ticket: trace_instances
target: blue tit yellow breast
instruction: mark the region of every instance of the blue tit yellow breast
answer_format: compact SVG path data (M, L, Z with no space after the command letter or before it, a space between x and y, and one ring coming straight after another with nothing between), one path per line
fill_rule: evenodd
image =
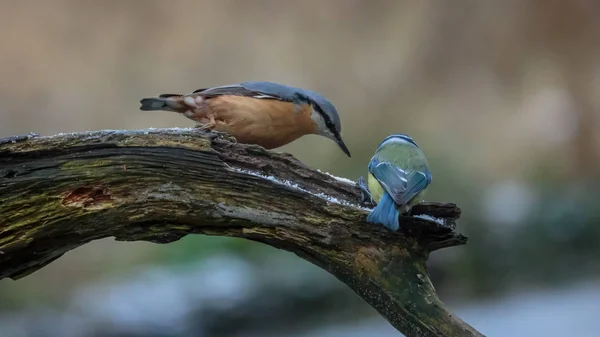
M373 200L375 203L379 203L385 191L384 189L376 178L369 172L367 182L369 191Z

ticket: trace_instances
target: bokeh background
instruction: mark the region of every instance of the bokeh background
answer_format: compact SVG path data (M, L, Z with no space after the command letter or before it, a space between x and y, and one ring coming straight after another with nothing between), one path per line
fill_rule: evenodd
M310 135L279 150L291 153L314 168L352 179L364 174L372 152L384 137L396 131L411 134L428 156L434 177L427 199L456 202L464 210L458 229L471 237L468 245L434 252L430 265L434 282L442 299L462 318L488 336L600 336L600 147L600 3L592 0L414 1L333 0L273 1L195 0L170 1L0 0L0 137L30 132L47 135L86 130L192 126L189 120L168 112L140 112L137 106L142 97L252 80L271 80L320 91L335 103L343 119L343 135L354 157L347 159L331 141ZM316 336L398 336L398 332L341 283L322 270L286 252L243 240L195 236L171 244L119 243L107 238L76 249L42 270L19 281L0 280L0 337L61 337Z

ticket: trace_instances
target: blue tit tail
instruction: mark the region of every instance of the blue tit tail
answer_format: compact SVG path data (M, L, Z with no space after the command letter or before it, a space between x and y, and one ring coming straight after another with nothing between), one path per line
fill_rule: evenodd
M367 222L378 224L381 224L393 231L397 231L399 227L399 211L390 195L386 191L377 205L371 212L367 217Z

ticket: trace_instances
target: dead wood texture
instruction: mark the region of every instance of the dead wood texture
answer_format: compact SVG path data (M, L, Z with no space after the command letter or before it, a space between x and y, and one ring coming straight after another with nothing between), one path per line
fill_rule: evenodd
M42 268L66 252L93 240L112 236L121 241L143 240L158 243L169 243L189 234L200 234L238 237L260 242L292 252L326 270L345 283L406 336L483 336L470 326L449 312L437 296L428 275L426 264L430 251L466 243L466 237L454 231L454 223L461 211L454 204L424 203L414 207L413 216L401 218L403 230L396 232L364 222L368 211L359 202L360 191L356 185L309 168L290 155L268 151L260 147L237 144L221 137L188 129L154 129L131 131L100 131L43 137L33 134L0 139L0 278L18 279ZM442 224L417 216L424 215L444 220Z

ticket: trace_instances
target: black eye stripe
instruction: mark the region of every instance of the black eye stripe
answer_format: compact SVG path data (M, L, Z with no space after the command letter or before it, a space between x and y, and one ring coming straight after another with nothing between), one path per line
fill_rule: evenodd
M336 132L336 128L335 126L329 117L322 109L318 104L314 103L313 102L313 106L318 113L322 116L328 129L332 130L334 133L338 133Z

